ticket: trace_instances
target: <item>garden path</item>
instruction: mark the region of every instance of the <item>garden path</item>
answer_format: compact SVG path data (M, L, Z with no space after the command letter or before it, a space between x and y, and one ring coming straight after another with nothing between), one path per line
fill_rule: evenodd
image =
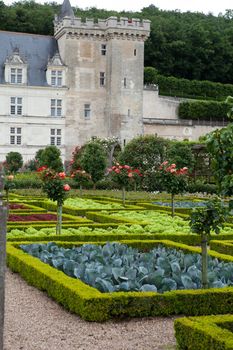
M8 270L6 275L5 340L5 345L4 350L110 350L166 350L174 349L175 342L173 326L174 318L155 318L133 319L115 321L109 321L105 323L92 323L84 321L77 316L68 312L52 300L44 293L26 284L24 280L18 275Z

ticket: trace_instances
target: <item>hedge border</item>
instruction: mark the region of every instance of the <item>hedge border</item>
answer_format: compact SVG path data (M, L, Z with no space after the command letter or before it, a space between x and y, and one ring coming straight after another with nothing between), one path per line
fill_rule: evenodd
M18 272L28 283L38 288L47 292L49 296L69 310L78 314L87 321L105 321L111 318L121 316L130 317L166 316L175 314L192 315L227 313L231 312L233 307L233 287L217 289L193 290L183 290L166 292L162 294L153 292L124 292L102 293L80 281L67 276L63 273L43 263L38 259L31 256L18 249L19 245L23 243L7 243L7 264L14 272ZM161 244L186 251L199 253L200 249L177 243L170 241L126 241L120 242L142 249L150 249L156 245ZM227 261L233 261L233 257L224 255L214 252L210 252L210 254ZM68 247L73 246L75 242L56 242L60 245ZM92 242L95 244L104 244L104 242ZM76 245L85 244L85 243L76 242Z
M233 334L231 330L229 330L233 328L233 315L219 315L215 316L211 316L183 318L178 319L174 321L175 334L177 342L178 349L183 350L220 350L233 350Z

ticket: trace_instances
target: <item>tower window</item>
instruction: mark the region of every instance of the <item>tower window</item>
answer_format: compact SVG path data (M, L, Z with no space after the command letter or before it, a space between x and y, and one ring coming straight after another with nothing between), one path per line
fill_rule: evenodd
M107 44L101 44L101 55L105 56L106 54L107 49L105 48L107 48L106 45Z
M134 56L138 55L137 54L137 50L135 48L134 50Z
M100 86L105 86L105 72L100 72Z
M128 79L124 78L124 86L126 89L127 85L127 80Z
M84 104L84 115L85 119L90 119L91 115L91 105L89 104Z

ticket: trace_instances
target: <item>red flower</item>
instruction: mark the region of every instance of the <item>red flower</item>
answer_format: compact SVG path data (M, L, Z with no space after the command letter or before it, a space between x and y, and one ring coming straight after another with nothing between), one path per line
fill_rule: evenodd
M47 166L42 166L38 168L37 171L37 172L41 172L47 169Z
M64 179L66 176L65 172L61 172L57 174L59 175L58 176L62 179Z
M64 191L68 191L72 188L67 184L65 184L63 187Z

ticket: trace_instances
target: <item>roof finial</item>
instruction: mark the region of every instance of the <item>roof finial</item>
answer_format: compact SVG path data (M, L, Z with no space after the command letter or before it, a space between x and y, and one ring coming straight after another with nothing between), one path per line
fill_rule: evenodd
M75 16L69 0L64 0L60 11L59 18L60 19L61 19L67 16L68 17L74 18Z

